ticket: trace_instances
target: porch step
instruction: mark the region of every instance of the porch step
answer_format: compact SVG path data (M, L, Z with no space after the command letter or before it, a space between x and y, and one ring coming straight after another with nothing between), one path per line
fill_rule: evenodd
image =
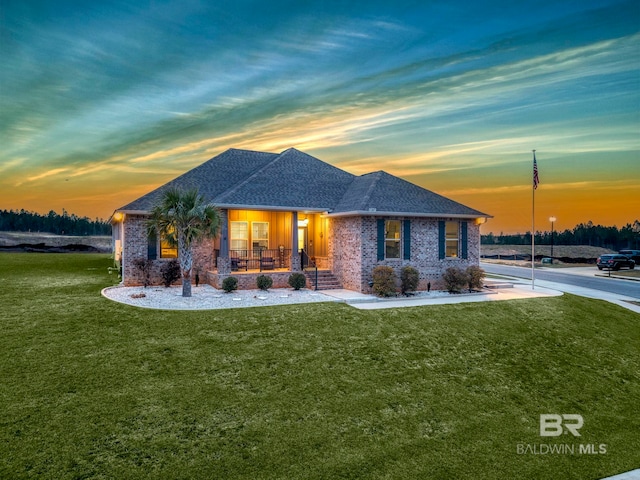
M318 270L318 282L317 289L320 290L341 289L342 286L338 279L334 276L332 272L328 270ZM309 269L304 271L304 273L307 278L307 282L308 288L314 289L316 288L315 281L315 269Z

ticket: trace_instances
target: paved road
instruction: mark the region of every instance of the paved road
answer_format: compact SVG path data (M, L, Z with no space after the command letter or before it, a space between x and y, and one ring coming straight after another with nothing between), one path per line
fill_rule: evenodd
M640 282L634 281L611 278L590 276L583 273L565 273L561 271L546 269L536 269L535 275L536 281L540 280L560 283L607 292L634 298L640 300ZM531 280L531 269L522 267L495 264L482 262L481 266L488 273L504 275L527 279Z

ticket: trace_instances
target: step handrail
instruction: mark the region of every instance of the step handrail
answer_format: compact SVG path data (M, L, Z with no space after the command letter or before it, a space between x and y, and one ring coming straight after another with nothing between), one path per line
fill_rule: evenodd
M314 281L315 286L314 290L317 291L318 289L318 268L316 262L302 249L300 250L301 270L304 270L310 266L315 269L315 283ZM304 267L306 263L307 267Z

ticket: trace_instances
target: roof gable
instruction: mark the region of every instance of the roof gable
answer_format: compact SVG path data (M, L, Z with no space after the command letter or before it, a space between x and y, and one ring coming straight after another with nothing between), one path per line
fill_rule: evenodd
M383 171L378 171L357 177L350 187L345 193L340 202L332 212L334 214L373 213L396 214L445 216L449 215L462 216L488 216L483 213L452 200L400 178L389 174Z
M241 182L216 198L214 204L223 205L265 206L322 210L327 211L332 209L339 201L355 176L303 152L292 148L285 151Z

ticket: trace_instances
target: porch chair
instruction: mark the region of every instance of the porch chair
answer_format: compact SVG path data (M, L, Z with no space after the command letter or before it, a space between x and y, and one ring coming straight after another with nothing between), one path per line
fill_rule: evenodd
M273 257L263 257L260 259L261 269L264 270L273 270L275 267L275 262Z
M237 271L240 269L244 269L246 272L248 269L248 264L247 260L242 258L236 257L232 257L230 258L231 266L231 270L233 271Z

